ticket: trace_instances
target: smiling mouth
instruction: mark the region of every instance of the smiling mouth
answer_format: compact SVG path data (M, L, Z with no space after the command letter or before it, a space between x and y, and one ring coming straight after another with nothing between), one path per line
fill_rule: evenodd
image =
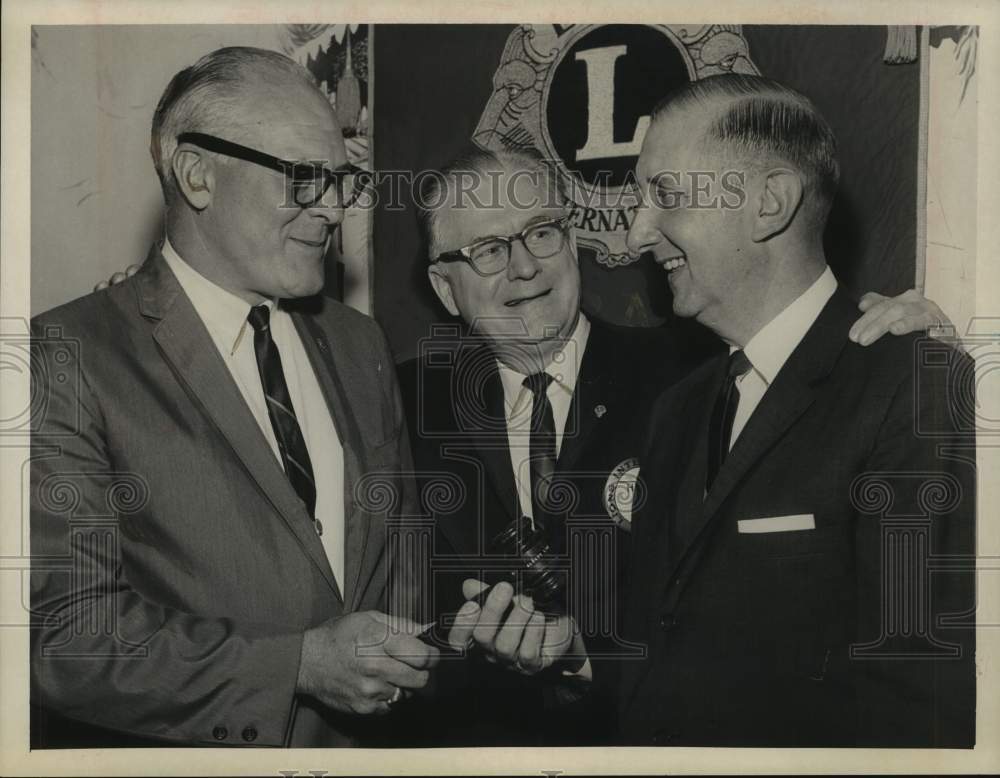
M687 265L686 258L682 257L672 257L662 261L658 260L658 262L669 274Z
M518 298L507 301L503 304L507 307L516 307L522 304L547 296L551 292L551 288L538 294L531 296Z
M326 235L323 238L317 241L310 241L302 238L292 237L290 239L297 242L310 247L317 248L325 246L326 242Z

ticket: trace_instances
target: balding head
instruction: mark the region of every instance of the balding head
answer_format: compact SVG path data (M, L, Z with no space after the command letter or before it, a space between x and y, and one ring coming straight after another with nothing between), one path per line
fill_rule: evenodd
M211 52L174 76L161 97L153 116L150 150L168 204L174 200L177 190L171 165L179 133L199 132L238 141L246 140L254 124L261 124L263 112L281 112L281 102L270 98L289 98L294 92L298 105L326 103L308 70L280 53L251 47L227 47Z
M445 308L477 332L490 338L499 359L521 371L529 363L533 372L544 368L572 333L579 319L580 275L568 209L557 172L537 153L528 151L490 151L473 147L429 177L420 195L420 211L429 246L428 278Z
M211 53L175 76L163 95L153 120L151 149L167 202L166 231L171 244L190 265L212 282L253 304L263 299L305 297L319 292L324 282L324 258L332 231L343 219L342 198L300 201L291 196L291 182L308 167L314 187L325 187L337 178L329 174L347 164L346 148L332 107L325 95L318 90L306 70L279 53L250 48L226 48Z
M803 96L766 78L727 74L693 82L667 98L655 111L635 168L643 197L630 226L627 244L635 254L649 253L667 271L676 315L694 317L731 343L742 344L811 284L824 268L823 228L835 192L838 174L833 133L814 107Z
M726 160L743 169L756 170L779 165L793 168L803 175L804 186L803 206L809 211L810 227L822 229L836 192L839 176L836 139L829 125L813 104L803 95L773 80L754 75L729 74L693 81L669 95L653 110L652 123L674 119L685 123L685 131L700 138L700 146L708 158ZM691 127L692 118L701 126Z
M451 246L442 246L439 237L438 223L443 214L449 214L461 220L464 214L476 209L528 208L538 204L561 210L568 204L562 180L553 165L534 149L487 150L470 143L460 154L436 171L429 171L417 196L418 217L427 242L430 259Z

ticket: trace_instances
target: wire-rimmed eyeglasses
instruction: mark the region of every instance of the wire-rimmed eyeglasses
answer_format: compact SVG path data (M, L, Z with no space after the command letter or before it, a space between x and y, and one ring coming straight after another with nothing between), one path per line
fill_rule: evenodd
M495 236L479 240L460 248L442 253L432 259L431 263L443 262L466 261L476 273L482 276L491 276L506 271L509 265L512 247L515 241L520 241L531 255L539 259L548 258L558 253L564 246L568 232L570 215L538 222L530 224L521 231L507 236Z

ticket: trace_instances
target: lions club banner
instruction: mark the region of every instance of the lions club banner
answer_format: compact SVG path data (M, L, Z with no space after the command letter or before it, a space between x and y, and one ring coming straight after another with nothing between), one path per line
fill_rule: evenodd
M726 72L757 73L778 79L811 97L832 124L839 140L843 182L826 235L828 257L840 280L859 293L871 289L894 294L914 285L916 260L918 142L920 91L916 28L710 25L476 25L379 25L374 28L374 167L379 170L422 171L444 163L470 141L488 149L533 148L555 163L574 202L573 219L581 247L584 306L589 315L629 326L658 326L671 318L669 292L659 269L649 261L628 256L624 240L638 200L630 182L653 106L671 90L688 81ZM412 356L421 333L444 315L427 287L426 254L406 191L400 208L378 208L373 216L374 312L383 323L398 357Z
M510 33L493 78L493 89L473 134L473 140L486 149L532 147L556 165L576 203L573 213L579 244L592 252L594 261L610 269L636 262L626 251L625 236L638 199L631 184L635 163L650 120L650 108L668 92L688 81L725 72L757 73L738 25L645 25L522 25Z

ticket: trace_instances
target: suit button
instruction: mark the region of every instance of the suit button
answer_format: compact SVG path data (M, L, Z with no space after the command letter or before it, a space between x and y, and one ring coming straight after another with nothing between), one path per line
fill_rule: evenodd
M253 727L247 726L242 732L242 736L245 741L250 742L255 741L258 735L257 730Z
M225 740L228 736L228 731L226 727L220 726L215 726L212 732L213 736L216 740Z
M671 611L661 614L659 623L662 630L665 631L669 631L675 627L677 623L677 620L675 616Z

